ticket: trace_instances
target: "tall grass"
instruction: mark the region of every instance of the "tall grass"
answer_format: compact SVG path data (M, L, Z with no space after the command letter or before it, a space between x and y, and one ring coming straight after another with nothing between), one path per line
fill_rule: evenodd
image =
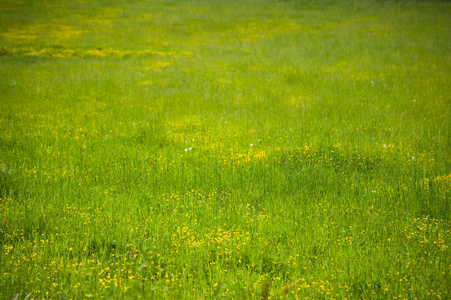
M0 298L24 299L142 298L147 299L257 299L261 298L450 299L451 181L450 146L451 5L444 1L195 1L0 1Z

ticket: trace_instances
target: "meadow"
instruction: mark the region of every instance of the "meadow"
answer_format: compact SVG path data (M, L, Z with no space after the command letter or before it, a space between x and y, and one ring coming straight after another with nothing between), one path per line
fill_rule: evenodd
M451 299L451 97L451 5L450 1L202 0L126 0L65 1L0 0L0 226L0 299Z

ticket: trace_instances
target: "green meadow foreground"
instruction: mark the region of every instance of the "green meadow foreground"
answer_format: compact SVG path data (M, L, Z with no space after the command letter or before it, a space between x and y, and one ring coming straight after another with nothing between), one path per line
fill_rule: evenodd
M280 299L451 299L451 280L451 2L441 1L292 1L250 0L52 1L0 0L0 299Z

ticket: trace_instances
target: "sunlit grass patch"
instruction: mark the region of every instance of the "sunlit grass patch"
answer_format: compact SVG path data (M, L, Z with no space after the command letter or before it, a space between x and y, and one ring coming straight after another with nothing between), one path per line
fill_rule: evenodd
M53 299L117 298L184 299L273 299L277 298L300 299L447 299L450 291L450 178L449 34L449 5L444 2L383 2L231 1L225 3L206 1L66 1L37 3L0 0L0 298Z

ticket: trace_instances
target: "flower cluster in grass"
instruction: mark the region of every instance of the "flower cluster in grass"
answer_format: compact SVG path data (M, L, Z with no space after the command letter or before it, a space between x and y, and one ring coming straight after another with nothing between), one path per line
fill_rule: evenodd
M369 207L343 203L334 205L328 201L305 204L301 211L294 201L286 208L269 207L254 202L244 203L232 194L198 191L181 194L172 194L148 201L151 205L145 213L140 206L133 207L128 203L116 204L128 206L129 213L116 214L107 212L111 203L96 208L88 207L42 205L39 212L27 212L30 203L19 203L10 198L2 199L2 208L8 220L31 220L13 228L7 221L1 229L3 238L2 257L2 277L6 284L15 284L34 298L74 295L81 297L107 297L111 294L120 295L129 291L140 291L160 295L211 296L218 292L245 297L258 294L264 284L270 283L269 295L280 296L291 294L310 297L324 295L335 297L350 294L360 294L367 297L405 293L428 296L438 295L436 290L428 288L428 280L445 280L448 268L446 255L449 251L448 241L451 234L451 224L427 217L413 218L406 215L395 215L401 204L397 203L388 207L378 207L376 199ZM374 275L372 281L361 281L369 271ZM40 223L32 214L41 216L43 220L55 220ZM375 267L386 260L391 263L381 268Z

